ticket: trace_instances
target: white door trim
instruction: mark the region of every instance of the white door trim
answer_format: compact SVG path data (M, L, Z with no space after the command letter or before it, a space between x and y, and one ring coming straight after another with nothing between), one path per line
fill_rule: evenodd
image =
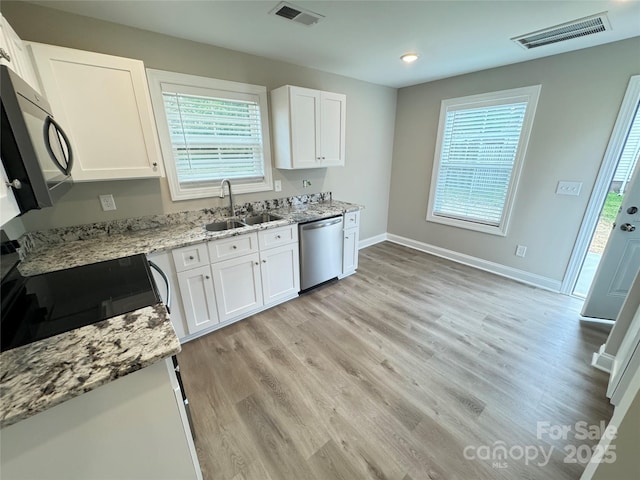
M635 75L630 78L627 89L604 156L603 161L594 186L571 256L560 290L564 294L572 294L576 283L590 243L596 228L597 220L601 211L622 150L624 146L630 123L633 119L640 96L640 75Z

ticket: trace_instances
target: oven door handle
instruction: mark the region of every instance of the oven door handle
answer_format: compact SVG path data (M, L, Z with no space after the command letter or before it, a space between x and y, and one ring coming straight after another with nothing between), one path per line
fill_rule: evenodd
M163 270L157 265L153 261L148 261L150 267L157 271L164 281L166 285L167 297L165 305L168 313L170 313L171 297L171 288L169 280L167 276Z

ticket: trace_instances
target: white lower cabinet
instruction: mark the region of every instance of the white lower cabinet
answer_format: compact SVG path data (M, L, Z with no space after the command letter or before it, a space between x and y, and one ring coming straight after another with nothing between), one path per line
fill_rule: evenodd
M359 238L359 221L360 211L355 212L349 212L344 215L344 221L343 252L343 265L341 278L355 273L358 266Z
M265 230L175 249L171 253L172 260L171 272L164 271L171 278L177 278L177 288L174 294L171 317L179 338L189 340L227 324L297 296L299 291L299 261L297 224ZM160 259L163 255L155 254L150 259Z
M255 253L228 260L215 263L211 266L214 277L214 288L221 321L227 321L239 316L257 309L263 305L261 272L259 266L259 254Z
M181 395L175 396L176 379L171 360L166 359L104 385L2 429L2 448L0 452L3 479L50 479L81 480L102 478L117 479L162 479L201 480L202 476Z
M358 253L359 233L359 229L350 229L344 231L343 246L343 275L347 275L356 271L358 264Z
M177 275L181 298L189 333L193 333L212 326L219 323L211 266L208 265L180 272Z
M295 243L269 249L260 253L261 265L262 289L264 302L265 305L273 305L298 293L300 289L299 258L298 242Z

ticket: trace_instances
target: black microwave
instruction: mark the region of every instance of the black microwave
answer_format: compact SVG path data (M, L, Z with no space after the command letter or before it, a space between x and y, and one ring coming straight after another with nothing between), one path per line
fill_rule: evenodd
M2 64L0 71L1 128L0 151L1 159L11 187L21 212L52 206L55 201L71 188L71 170L73 162L72 150L67 136L59 124L55 121L47 100L10 69Z

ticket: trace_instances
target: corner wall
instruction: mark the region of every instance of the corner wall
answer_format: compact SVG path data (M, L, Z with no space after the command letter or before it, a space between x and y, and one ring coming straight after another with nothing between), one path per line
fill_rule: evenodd
M630 77L640 72L640 37L628 40L400 89L398 93L389 210L388 233L420 243L451 251L548 279L550 284L562 281L602 159ZM501 237L425 221L441 102L445 99L540 84L542 88L507 237ZM554 194L559 180L583 182L580 196L562 196ZM526 258L515 257L516 245L528 246Z

